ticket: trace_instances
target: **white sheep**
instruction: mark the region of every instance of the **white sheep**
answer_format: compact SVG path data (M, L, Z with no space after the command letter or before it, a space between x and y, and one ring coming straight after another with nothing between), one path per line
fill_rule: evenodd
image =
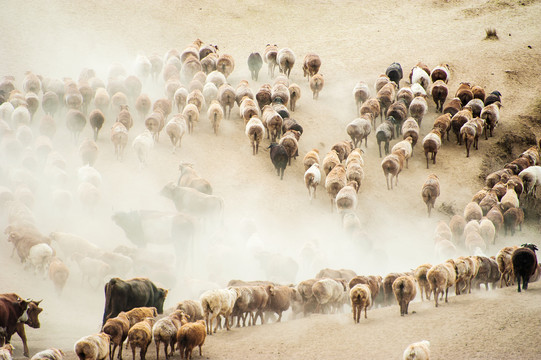
M45 270L48 264L54 253L54 251L49 245L44 243L40 243L35 245L30 248L29 253L27 260L33 266L35 274L40 274L45 275Z
M185 118L182 114L175 114L168 122L164 129L169 137L173 147L172 153L175 153L177 148L181 148L181 141L183 136L186 132L187 125Z
M218 93L218 87L212 82L206 82L203 88L202 93L206 104L211 104L212 101L217 99Z
M524 189L524 193L528 196L536 197L537 188L541 185L541 166L530 166L520 172L518 176L522 180Z
M495 244L496 229L492 221L486 218L483 218L480 223L479 233L480 233L486 244Z
M304 181L309 193L310 201L314 198L316 198L316 193L317 187L321 181L321 172L319 163L313 163L306 171L304 175Z
M417 66L412 69L411 82L412 85L417 83L421 85L425 90L427 92L430 84L430 78L426 71L421 68Z
M209 290L203 293L200 297L200 299L206 321L207 333L209 335L216 332L218 325L218 320L216 324L213 330L212 327L214 320L219 316L224 316L226 320L226 329L230 331L230 317L239 294L237 290L233 288L226 289Z
M241 102L239 106L240 116L244 121L245 126L246 125L252 116L260 117L259 116L259 108L256 102L252 99L248 97L244 97Z
M414 118L418 123L420 127L422 122L422 121L428 110L428 105L425 96L416 96L411 102L409 106L409 110L410 116Z
M340 310L348 298L347 286L344 280L341 281L327 278L315 282L312 286L312 291L314 296L317 301L317 312L323 311L322 307L324 307L326 311L335 312Z
M11 122L14 127L17 127L21 125L30 125L31 123L31 114L27 107L28 106L22 105L16 107L13 111L11 115Z
M109 352L110 336L103 333L86 336L80 339L75 343L74 347L74 351L80 360L105 360L109 356Z
M295 63L295 56L292 50L288 48L283 48L278 51L277 56L278 57L276 57L280 72L287 76L289 79L291 70L292 69Z
M411 89L414 95L414 97L421 96L427 96L427 94L425 90L420 84L416 83L411 85Z
M261 120L258 117L254 116L250 118L245 127L245 134L250 140L252 147L253 151L253 155L256 155L258 153L259 145L261 141L265 136L265 128Z
M57 253L60 251L64 258L68 258L76 253L83 254L87 256L97 256L101 252L100 248L84 238L78 235L64 232L54 231L49 234L49 238L53 241L53 245L56 244L56 246L53 246Z
M351 182L340 190L336 196L336 204L337 212L342 215L345 213L355 211L357 206L357 195L356 182Z
M111 141L113 142L115 151L115 156L117 160L122 161L123 159L124 150L127 144L128 140L128 129L120 122L116 122L111 129Z
M359 118L355 119L347 125L346 130L352 141L355 147L362 145L362 140L365 139L365 147L367 147L367 141L368 137L371 132L372 128L372 114L366 113L368 114L364 114Z
M216 70L214 70L207 75L206 83L213 83L216 87L218 90L223 84L227 83L227 82L226 78L224 74Z
M154 141L153 136L151 132L147 130L145 130L134 139L132 143L132 146L135 151L140 162L140 168L146 166L149 154L152 149L154 145Z
M402 150L405 157L406 163L406 168L408 168L408 162L412 155L413 154L412 149L412 145L413 139L410 137L408 137L403 140L397 143L392 147L391 152L391 153L395 153L395 151Z
M430 352L429 348L430 342L424 339L423 341L415 343L409 345L404 352L403 356L403 360L430 360Z
M55 348L49 348L51 349L44 350L37 353L30 359L32 360L63 360L63 356L65 355L63 351Z
M362 105L371 95L368 85L363 81L359 81L355 86L353 89L353 94L357 108L357 113L359 113Z
M93 167L89 165L84 165L86 166L81 166L77 172L77 177L81 183L82 182L85 181L90 183L97 187L101 187L101 176L100 172Z
M177 107L178 112L180 113L183 111L185 104L186 106L187 99L189 95L188 91L185 87L181 86L177 88L173 96L173 99Z

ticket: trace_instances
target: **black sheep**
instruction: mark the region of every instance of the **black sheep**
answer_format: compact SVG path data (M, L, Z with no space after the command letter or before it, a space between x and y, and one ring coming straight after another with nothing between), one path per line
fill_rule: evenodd
M288 163L289 158L288 154L286 150L282 145L275 143L271 143L270 147L270 157L273 164L277 171L277 175L280 176L280 179L283 180L284 171Z
M521 292L521 278L523 283L523 289L527 290L530 277L534 274L537 268L538 264L536 255L535 251L539 250L535 244L523 244L522 247L515 250L512 255L512 261L513 271L515 275L518 286L518 292Z
M397 84L397 85L399 89L399 83L403 76L403 72L400 64L396 62L393 62L386 70L386 74L389 78L389 79Z
M501 102L501 93L498 91L496 90L492 92L485 98L484 105L487 106L493 103L497 102Z

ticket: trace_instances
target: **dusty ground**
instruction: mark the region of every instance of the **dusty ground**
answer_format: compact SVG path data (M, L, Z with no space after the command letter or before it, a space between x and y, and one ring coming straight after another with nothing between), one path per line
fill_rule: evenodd
M204 114L193 135L184 137L181 151L173 155L165 133L151 154L151 164L142 171L130 146L122 163L113 160L108 130L113 120L108 119L98 141L101 153L95 166L103 175L102 200L92 213L84 212L77 200L65 215L50 210L48 199L49 180L38 173L35 212L43 232L58 230L81 234L107 249L129 242L109 218L113 211L135 209L174 210L171 202L157 195L163 184L178 177L178 161L189 161L213 186L215 194L223 197L226 205L226 228L218 235L200 239L198 261L189 275L170 272L158 279L172 290L165 304L168 308L184 298L196 298L201 290L224 285L231 278L255 279L272 278L275 274L264 272L248 251L240 227L248 220L255 224L264 249L294 257L301 268L286 281L295 282L312 277L322 267L347 267L363 274L385 274L392 271L404 271L425 262L434 262L432 233L438 220L449 220L449 215L439 211L429 220L419 192L427 175L434 172L440 177L442 193L435 206L445 203L459 212L482 185L479 175L499 168L528 147L527 140L541 137L539 115L530 110L538 101L541 56L538 19L541 12L540 1L426 1L411 3L395 1L362 2L352 1L253 1L248 5L233 1L163 1L143 2L119 1L68 2L54 0L10 3L0 14L0 23L4 25L0 75L15 75L19 88L26 69L45 76L77 78L82 67L92 67L105 80L109 64L119 61L129 69L138 52L163 54L172 47L181 50L197 37L234 56L237 65L229 80L233 86L250 75L245 64L249 51L262 51L268 42L292 48L298 58L290 78L301 85L303 95L293 116L305 129L299 151L301 157L286 169L284 181L277 179L266 149L254 158L235 107L232 119L222 123L219 135L215 137ZM351 90L359 79L371 84L394 61L401 62L406 76L419 59L432 67L444 62L451 67L450 89L453 93L461 80L481 85L489 92L497 88L503 95L502 119L493 139L480 141L480 150L466 160L464 147L445 142L436 165L427 170L420 145L414 151L414 157L401 175L397 190L387 191L373 134L365 151L366 179L359 196L358 214L366 230L363 244L352 244L341 234L339 218L330 212L329 199L323 187L318 188L318 198L310 205L303 181L302 155L316 147L323 156L334 143L346 138L345 127L356 115ZM540 287L534 283L531 290L519 295L514 288L450 298L450 303L435 309L432 303L412 304L415 314L400 319L397 306L369 311L368 320L353 326L349 314L320 316L216 334L207 340L203 355L209 359L350 358L398 359L408 343L424 339L431 340L434 358L480 359L539 359L541 348L535 336L541 329ZM49 282L24 271L16 259L9 258L9 245L1 252L0 292L14 291L27 297L44 298L41 330L28 330L31 353L53 346L64 349L71 359L73 343L82 336L98 331L103 309L102 285L95 289L82 282L75 263L64 295L56 297ZM326 83L318 101L313 101L301 68L302 59L308 51L321 55ZM76 147L69 139L62 117L57 118L58 131L53 142L68 162L68 173L74 177L80 162ZM515 238L501 236L486 252L489 256L505 245L539 241L539 218L534 218ZM144 91L156 99L163 96L163 84L145 83ZM428 132L436 115L432 101L422 126L422 136ZM496 27L500 40L483 41L486 27ZM300 256L308 241L316 248L315 260ZM263 67L259 82L249 82L255 92L263 82L272 82ZM138 122L130 133L130 142L144 127ZM15 338L16 358L21 357L20 341ZM66 185L75 191L76 177ZM87 125L82 137L92 135ZM39 111L35 123L44 115Z

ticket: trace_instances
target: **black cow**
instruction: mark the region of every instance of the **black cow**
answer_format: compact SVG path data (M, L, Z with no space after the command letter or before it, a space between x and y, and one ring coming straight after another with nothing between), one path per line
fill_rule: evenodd
M163 305L169 290L159 288L147 278L136 278L128 280L123 280L119 278L112 278L105 286L105 307L102 327L107 319L115 317L122 311L128 311L137 307L155 307L160 315L163 313Z

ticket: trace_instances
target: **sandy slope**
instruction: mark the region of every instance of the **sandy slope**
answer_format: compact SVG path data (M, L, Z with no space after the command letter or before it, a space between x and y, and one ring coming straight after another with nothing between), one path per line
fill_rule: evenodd
M428 220L419 193L426 176L434 171L440 176L442 193L436 204L448 203L459 212L483 183L478 179L485 159L495 170L527 147L512 146L513 153L503 157L497 142L505 134L522 134L530 128L539 135L540 128L523 117L536 99L540 69L539 18L541 3L532 1L421 1L413 3L394 1L363 2L351 1L253 1L246 5L235 1L162 1L146 2L114 1L73 2L53 0L9 4L0 14L0 21L6 28L0 60L0 75L15 74L19 85L25 70L51 76L77 78L82 67L93 67L103 79L111 62L120 62L129 67L138 52L163 54L172 47L181 50L196 38L219 45L222 52L234 55L237 67L229 79L233 86L250 75L244 62L250 51L261 51L268 42L292 48L298 57L290 78L301 85L303 94L293 117L305 127L298 158L279 182L265 150L253 158L235 107L232 120L224 121L216 137L204 115L192 136L184 136L182 150L173 156L164 133L151 156L151 165L141 171L130 147L123 163L114 162L108 130L113 121L109 118L98 141L100 156L95 166L103 175L102 200L95 212L85 214L76 201L72 210L62 217L49 211L46 179L41 178L35 211L44 233L57 229L82 234L107 249L129 242L110 220L111 211L143 208L174 210L172 203L157 195L163 184L178 177L177 162L190 161L226 202L226 228L218 235L200 240L198 261L189 280L185 274L175 274L167 306L212 286L223 286L230 278L270 278L249 253L240 227L248 218L256 224L264 249L294 257L301 267L297 275L283 281L293 282L311 277L322 267L348 267L366 275L406 270L428 261L435 262L431 235L438 220L450 218L440 211ZM503 95L502 123L493 139L480 141L480 149L466 160L465 149L447 141L438 155L438 164L426 170L423 150L418 146L395 191L387 191L373 134L365 151L366 179L360 194L358 214L366 231L363 244L352 244L341 234L339 218L330 213L330 203L323 187L318 188L318 197L310 207L303 179L302 155L316 147L323 156L335 142L346 139L345 126L356 116L351 90L358 79L372 84L391 62L400 61L406 74L420 59L431 67L443 62L451 66L451 93L462 80L482 85L489 92L497 88ZM209 339L204 356L211 358L330 358L359 357L360 348L369 353L366 358L398 358L408 342L424 339L432 340L435 358L505 358L505 350L517 351L511 358L538 358L541 348L529 334L539 333L539 287L536 283L530 293L518 295L511 289L462 297L437 310L427 303L414 305L415 315L399 319L397 307L372 311L367 322L353 328L348 315L318 316L286 323L222 333ZM67 292L59 299L50 293L51 285L28 274L4 251L1 256L0 291L13 291L36 298L45 297L42 330L29 332L31 353L53 345L69 350L76 338L98 330L103 308L102 286L95 290L80 282L75 264ZM326 85L318 101L313 101L300 65L308 50L320 54ZM60 117L54 144L67 159L69 175L74 175L81 162ZM534 221L517 237L502 237L486 251L490 256L503 246L531 241L539 243L539 227ZM307 241L317 244L315 260L300 256ZM163 96L163 84L145 84L144 90L156 98ZM485 27L496 26L500 41L483 41ZM422 125L422 135L429 131L435 115L433 103ZM263 67L259 82L251 82L252 90L270 81ZM130 142L144 127L139 122L130 133ZM67 186L76 190L75 178ZM88 126L82 136L92 134Z

